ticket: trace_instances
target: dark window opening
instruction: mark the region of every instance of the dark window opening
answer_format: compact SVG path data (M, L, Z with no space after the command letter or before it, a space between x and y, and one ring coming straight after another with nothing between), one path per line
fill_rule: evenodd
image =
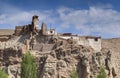
M96 41L98 41L98 38L93 39Z
M53 33L53 31L50 31L50 33Z

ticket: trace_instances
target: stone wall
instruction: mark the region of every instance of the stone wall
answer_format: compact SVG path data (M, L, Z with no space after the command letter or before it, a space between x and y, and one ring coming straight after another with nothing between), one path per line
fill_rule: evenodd
M90 46L96 51L100 51L101 49L101 38L96 37L92 37L82 36L84 37L80 36L74 36L70 35L72 36L59 36L59 38L66 39L66 40L69 39L73 39L73 42L74 40L77 44L86 46Z
M101 51L101 47L102 49L101 44L101 39L99 37L97 40L94 38L90 39L88 39L89 45L96 51Z
M24 26L16 26L15 31L15 35L18 36L22 33L23 27Z
M78 44L86 46L89 46L88 39L87 41L86 37L79 37L79 40L77 42Z
M28 34L33 31L32 29L32 25L30 24L22 26L16 26L15 31L15 36L18 36Z
M57 31L56 33L55 29L50 29L47 31L48 35L57 35Z
M55 44L46 44L42 43L38 43L34 45L33 50L41 51L42 52L51 51L53 49L54 45Z

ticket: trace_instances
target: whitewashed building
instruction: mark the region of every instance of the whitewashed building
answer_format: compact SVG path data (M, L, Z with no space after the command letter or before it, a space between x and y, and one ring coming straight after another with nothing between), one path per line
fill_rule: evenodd
M75 41L76 41L78 45L90 46L96 51L101 51L101 37L88 36L84 36L70 35L62 35L58 37L61 37L59 38L65 39L66 39L66 40L71 38Z

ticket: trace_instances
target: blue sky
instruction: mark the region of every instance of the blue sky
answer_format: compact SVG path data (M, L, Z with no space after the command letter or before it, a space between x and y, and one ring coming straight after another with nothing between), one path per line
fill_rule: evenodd
M107 38L120 37L120 0L0 0L0 29L14 29L16 25L17 26L20 26L25 25L31 23L31 19L33 15L38 15L40 20L40 27L42 22L45 22L49 28L54 28L59 32L70 32L74 34L85 35L100 36L104 38Z

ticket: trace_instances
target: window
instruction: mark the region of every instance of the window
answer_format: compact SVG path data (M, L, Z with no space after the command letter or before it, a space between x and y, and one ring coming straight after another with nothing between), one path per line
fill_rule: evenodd
M53 32L54 31L50 31L51 35Z
M98 38L93 39L96 41L98 41Z

